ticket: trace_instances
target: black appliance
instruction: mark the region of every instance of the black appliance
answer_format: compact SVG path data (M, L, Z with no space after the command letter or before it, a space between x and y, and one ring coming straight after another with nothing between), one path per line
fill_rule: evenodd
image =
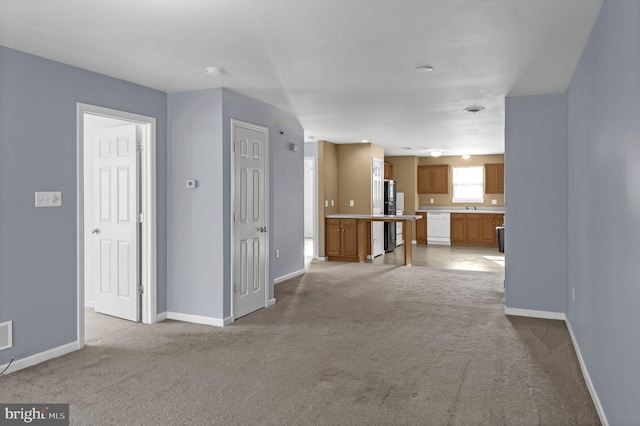
M384 180L384 215L396 215L396 182L393 180ZM385 252L392 252L396 247L396 222L384 222L384 248Z

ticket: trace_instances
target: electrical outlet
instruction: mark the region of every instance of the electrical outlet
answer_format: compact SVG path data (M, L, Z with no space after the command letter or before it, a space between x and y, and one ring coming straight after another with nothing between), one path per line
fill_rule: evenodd
M432 197L430 200L431 205L432 204L434 203L434 199Z
M278 258L280 257L280 253L279 249L276 249L275 252L275 257Z
M497 201L496 199L492 199L491 202L492 205L497 205Z
M350 200L349 203L350 207L354 207L354 200Z
M575 302L575 288L572 287L572 302Z

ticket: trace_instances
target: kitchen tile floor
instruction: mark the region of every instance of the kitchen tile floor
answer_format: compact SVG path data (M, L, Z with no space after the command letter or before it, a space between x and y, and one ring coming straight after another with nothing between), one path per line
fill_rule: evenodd
M422 266L446 269L493 272L504 272L504 253L500 253L497 248L462 247L437 245L413 245L413 266ZM398 247L393 251L377 257L366 262L372 263L403 265L404 256L404 245Z
M447 269L492 272L504 272L505 259L504 254L493 248L457 247L433 245L413 245L413 265ZM384 254L366 262L367 263L404 265L404 246L400 246L392 252ZM308 268L312 260L313 250L313 239L305 238L305 267Z

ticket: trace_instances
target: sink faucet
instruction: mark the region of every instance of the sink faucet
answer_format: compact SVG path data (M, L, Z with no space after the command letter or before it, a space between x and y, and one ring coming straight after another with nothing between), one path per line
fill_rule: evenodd
M468 209L468 204L465 204L465 209L468 210L469 208Z
M477 206L473 206L475 212L476 209L477 211Z

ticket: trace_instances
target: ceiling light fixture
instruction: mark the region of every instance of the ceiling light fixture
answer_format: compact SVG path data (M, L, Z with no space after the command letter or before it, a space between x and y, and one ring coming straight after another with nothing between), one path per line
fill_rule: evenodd
M434 157L440 157L442 155L442 151L440 150L432 150L431 152L431 156Z
M485 110L485 108L481 106L471 106L464 108L464 111L470 113L478 113Z
M363 143L368 143L371 141L364 139L360 141Z
M403 147L402 148L402 149L406 150L410 150L413 148L409 147L405 147L407 146Z
M465 160L467 160L471 158L472 157L468 154L465 154L461 157Z
M226 71L221 67L214 66L210 66L205 68L206 73L211 75L212 74L222 74Z
M430 66L424 65L426 66L418 66L415 71L427 73L432 71L435 69L431 66Z

